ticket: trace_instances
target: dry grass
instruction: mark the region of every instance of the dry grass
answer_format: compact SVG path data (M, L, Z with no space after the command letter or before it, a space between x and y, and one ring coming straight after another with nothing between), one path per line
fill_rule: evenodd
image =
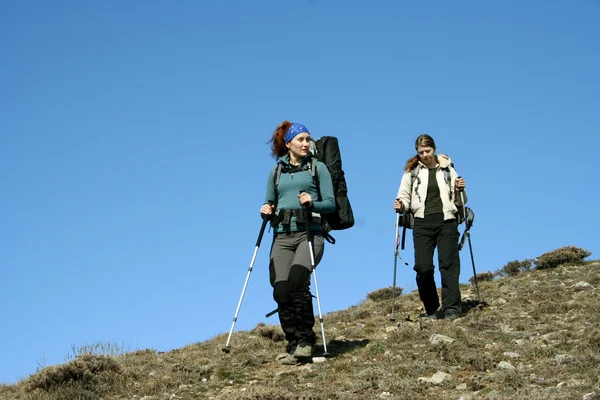
M0 400L81 400L162 399L432 399L486 398L542 400L573 398L582 399L585 394L595 392L600 396L600 304L597 286L600 282L600 262L586 263L539 270L525 270L514 276L479 282L480 292L488 306L482 307L475 299L474 288L462 286L466 315L453 322L444 320L424 321L416 317L423 309L416 293L396 297L394 322L390 321L391 303L388 289L381 289L361 303L348 309L327 314L324 319L330 356L325 362L290 366L279 365L274 358L285 346L279 326L259 324L254 330L234 332L229 355L221 351L226 335L168 352L141 350L118 355L80 354L62 365L45 368L14 385L0 385ZM419 377L430 377L439 370L453 377L437 385L419 381ZM455 339L452 343L432 344L430 340L435 333ZM501 362L510 363L515 369L501 369ZM323 352L322 343L318 343L317 352Z

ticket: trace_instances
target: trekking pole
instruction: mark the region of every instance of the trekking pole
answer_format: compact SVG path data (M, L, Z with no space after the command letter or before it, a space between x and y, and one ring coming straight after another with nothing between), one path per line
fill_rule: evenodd
M316 273L316 269L314 255L314 244L311 233L310 228L310 220L311 212L309 208L303 205L304 211L307 237L309 248L312 269L315 286L315 292L317 301L319 317L320 324L323 341L324 352L322 356L328 356L327 346L321 309L320 299L318 287L318 282Z
M472 264L473 269L474 277L473 277L476 288L478 302L481 302L479 289L478 284L478 280L475 265L470 234L470 230L469 223L467 218L467 214L466 207L464 200L464 191L461 187L460 192L462 205L464 222L465 222L465 231L464 235L466 235L469 245L470 253Z
M235 324L237 320L242 302L249 280L253 267L264 232L267 224L270 219L270 215L262 215L263 220L258 237L256 243L254 251L247 274L242 291L236 310L228 337L225 345L222 349L223 352L228 353L230 352L229 346Z
M394 261L393 281L392 294L392 306L391 317L388 319L391 321L395 321L394 311L395 309L396 279L397 275L397 261L399 257L407 266L408 264L399 256L399 233L400 221L402 217L400 210L395 211L397 214L395 228L395 238ZM404 245L401 247L404 248ZM403 238L404 241L404 235Z

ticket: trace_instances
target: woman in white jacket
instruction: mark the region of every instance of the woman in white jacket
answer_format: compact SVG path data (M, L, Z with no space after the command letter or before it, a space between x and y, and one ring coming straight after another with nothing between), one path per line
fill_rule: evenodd
M431 136L424 134L418 137L415 143L417 155L407 161L394 207L397 212L408 210L414 214L413 239L414 243L416 280L419 293L425 309L424 318L442 318L452 320L457 318L461 312L461 297L459 285L460 261L458 250L458 206L463 206L462 199L466 202L465 181L458 176L449 157L441 154L436 154L435 142ZM441 312L438 312L440 305L434 278L433 256L436 245L438 250L438 258L442 287L441 294L442 305Z

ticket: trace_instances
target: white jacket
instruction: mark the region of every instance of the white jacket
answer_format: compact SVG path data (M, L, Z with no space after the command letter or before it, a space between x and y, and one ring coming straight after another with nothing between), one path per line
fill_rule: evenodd
M460 194L455 189L455 185L458 175L452 164L452 160L446 155L436 154L438 165L436 176L441 198L443 211L445 220L457 218L458 211L457 206L461 206L462 202ZM416 178L412 183L411 171L404 171L397 196L402 202L404 209L410 208L416 218L424 218L425 204L427 193L429 174L428 168L424 164L418 161L420 184ZM446 183L443 168L448 168L450 172L450 182ZM468 201L466 191L463 192L465 203Z

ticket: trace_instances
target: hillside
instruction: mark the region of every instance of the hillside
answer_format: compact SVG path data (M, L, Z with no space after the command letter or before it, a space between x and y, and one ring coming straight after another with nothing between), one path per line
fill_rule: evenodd
M183 399L545 399L600 399L600 261L542 269L527 270L479 282L482 303L477 302L474 287L462 285L466 315L454 321L420 320L421 305L416 292L396 297L395 321L390 320L391 305L389 288L370 293L362 303L345 310L329 313L324 318L330 358L321 358L318 353L313 363L290 366L279 365L274 359L284 346L278 325L259 325L252 330L234 332L229 355L221 352L227 337L226 333L206 341L168 352L142 350L111 357L91 352L62 365L45 368L14 385L0 385L0 400L84 400L135 399L142 400ZM324 350L319 339L317 351ZM320 333L318 322L314 329Z

